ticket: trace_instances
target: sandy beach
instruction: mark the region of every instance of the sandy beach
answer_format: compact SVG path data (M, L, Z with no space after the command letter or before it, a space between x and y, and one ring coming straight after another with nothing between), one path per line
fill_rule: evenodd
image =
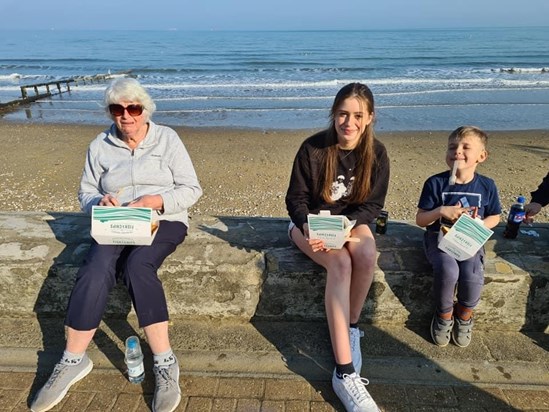
M269 131L226 129L200 129L175 127L189 152L205 193L189 214L218 216L237 215L287 217L284 200L293 158L301 142L315 130ZM88 144L100 132L107 127L72 125L34 125L0 122L0 164L2 211L80 211L76 194ZM391 162L391 180L385 208L389 211L390 219L414 220L417 202L423 183L428 176L447 168L444 159L448 131L436 132L416 132L378 133L377 137L386 145ZM498 186L505 215L516 195L523 194L530 200L529 193L536 188L549 169L549 130L537 131L489 132L489 156L486 162L478 167L477 171L494 179ZM541 222L549 222L549 206L535 218Z

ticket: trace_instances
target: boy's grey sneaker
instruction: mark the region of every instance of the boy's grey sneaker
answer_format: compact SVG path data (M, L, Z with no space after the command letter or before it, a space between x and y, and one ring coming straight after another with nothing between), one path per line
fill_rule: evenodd
M433 316L430 329L431 331L431 336L435 344L441 347L447 346L451 338L452 330L454 323L454 319L447 320L440 318L436 312Z
M174 363L168 366L154 366L153 369L156 384L153 402L153 412L171 412L175 410L181 401L181 392L179 384L179 374L180 374L178 362L176 358Z
M360 339L364 336L364 332L358 328L350 328L350 343L352 359L352 362L356 372L359 374L361 373L362 363L362 356L361 352Z
M335 371L334 371L332 379L332 386L334 391L344 406L347 412L378 412L380 411L377 405L367 390L365 385L369 383L367 379L361 377L356 372L350 375L344 374L342 379L338 378Z
M60 362L56 364L52 373L49 379L36 395L31 405L31 411L36 412L44 412L49 410L59 403L64 397L72 385L80 380L90 373L93 367L93 363L85 353L80 363L76 365L68 365Z
M456 316L455 320L455 324L452 330L452 339L454 343L458 346L463 348L467 347L470 343L472 338L472 331L474 323L472 316L468 321L462 320Z

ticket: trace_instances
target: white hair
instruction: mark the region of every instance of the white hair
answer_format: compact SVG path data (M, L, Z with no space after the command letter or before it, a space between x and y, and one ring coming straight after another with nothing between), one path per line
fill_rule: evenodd
M145 116L145 120L148 121L156 109L156 106L149 94L141 84L135 78L118 78L111 82L105 91L104 100L105 109L109 117L112 119L114 117L110 114L108 106L111 104L118 104L122 101L128 101L137 102L143 106L144 110L143 115Z

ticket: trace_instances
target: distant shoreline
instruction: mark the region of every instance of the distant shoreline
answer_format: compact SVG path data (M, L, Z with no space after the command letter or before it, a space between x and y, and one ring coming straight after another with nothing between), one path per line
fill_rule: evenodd
M167 122L160 122L153 115L153 121L158 124L164 125L179 130L201 133L213 133L218 134L225 131L243 131L247 133L262 134L280 133L297 134L312 134L324 129L328 124L318 127L288 128L275 128L236 126L200 126L178 125ZM50 127L80 127L85 129L90 128L102 131L110 127L109 120L105 114L103 122L93 123L67 122L59 121L51 122L8 120L0 118L0 126L9 126ZM452 129L433 129L385 130L376 126L376 135L408 135L413 134L427 136L433 134L445 133L449 134ZM522 134L539 133L540 135L549 136L549 127L547 128L499 129L483 129L488 133L494 135ZM20 108L16 110L24 110Z

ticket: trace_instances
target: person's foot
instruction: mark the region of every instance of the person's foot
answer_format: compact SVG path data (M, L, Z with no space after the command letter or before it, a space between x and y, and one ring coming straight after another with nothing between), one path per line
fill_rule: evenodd
M31 405L31 412L44 412L50 410L62 400L71 386L83 378L90 373L93 367L93 363L85 353L79 365L70 365L60 362L56 364L50 377L46 383L36 395Z
M181 401L181 391L179 385L179 365L176 358L173 364L166 366L154 366L153 371L156 383L153 404L153 412L171 412L175 410Z
M472 331L474 323L472 316L468 321L462 320L456 316L454 326L452 330L452 339L454 343L458 346L463 348L467 347L470 343L472 338Z
M352 362L356 372L360 375L362 366L362 356L361 352L360 339L364 336L364 332L358 328L350 328L350 344L351 348Z
M379 412L379 408L367 390L365 386L369 383L367 379L361 377L356 372L350 375L344 374L342 378L339 378L334 371L332 379L332 386L334 391L344 406L347 412Z
M431 336L435 344L441 347L447 346L451 338L452 328L454 324L454 319L447 320L440 318L436 312L433 316L430 329L431 331Z

